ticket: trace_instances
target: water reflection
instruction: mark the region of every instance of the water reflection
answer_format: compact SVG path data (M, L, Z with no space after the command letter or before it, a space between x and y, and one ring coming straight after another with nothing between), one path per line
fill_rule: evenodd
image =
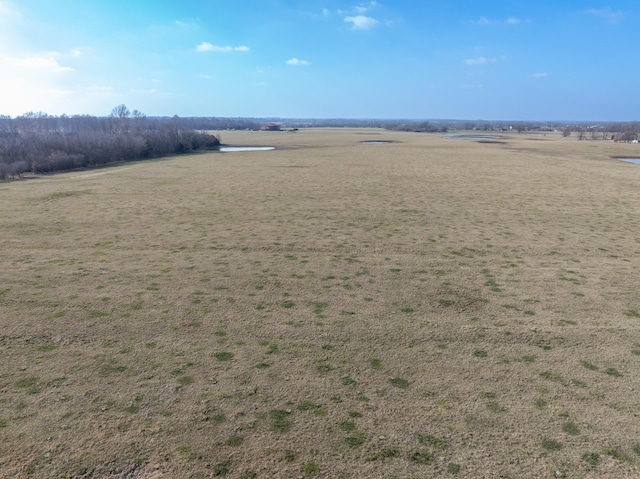
M640 165L640 158L616 158L619 160L624 161L626 162Z
M239 146L237 147L221 147L220 146L219 151L224 152L231 152L254 151L262 151L271 150L275 149L275 147L267 146L254 147L244 146Z

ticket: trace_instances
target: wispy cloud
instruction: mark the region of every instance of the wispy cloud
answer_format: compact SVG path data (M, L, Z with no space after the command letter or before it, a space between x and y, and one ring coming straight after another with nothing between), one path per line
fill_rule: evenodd
M22 21L23 18L22 15L14 5L10 2L6 0L0 0L0 23Z
M469 23L476 25L491 25L493 22L487 18L483 16L482 16L475 20L471 20Z
M624 16L623 12L619 10L615 11L609 7L601 9L589 9L584 11L585 14L593 15L598 16L604 19L609 23L614 24L620 22Z
M468 65L484 65L497 62L499 60L496 58L488 58L484 57L479 57L467 59L466 58L465 63Z
M365 4L358 5L358 6L354 8L354 11L359 14L363 14L367 12L372 8L376 6L377 6L377 1L373 0Z
M358 15L356 16L348 16L344 18L344 22L352 23L352 28L359 30L367 30L373 28L379 24L379 21L371 17L363 15Z
M312 64L310 62L306 60L302 60L294 57L286 61L287 66L288 65L295 66L308 66Z
M505 19L492 19L482 16L481 16L476 20L472 20L467 23L474 25L484 26L501 25L517 25L527 23L532 23L532 19L523 19L515 17L509 17Z
M250 50L249 47L243 45L234 47L230 46L220 46L214 45L208 42L202 42L196 47L196 51L201 52L247 52Z
M535 79L541 79L549 77L549 73L545 72L538 72L532 74L531 77Z

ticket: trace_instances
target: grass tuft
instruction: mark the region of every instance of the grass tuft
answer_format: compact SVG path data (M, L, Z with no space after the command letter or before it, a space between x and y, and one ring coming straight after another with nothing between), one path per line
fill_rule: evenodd
M445 440L432 435L426 435L418 434L418 440L420 444L442 449L446 448L448 445Z
M558 451L562 449L563 445L559 442L555 440L546 438L542 440L542 446L545 450L550 451Z
M582 460L586 462L591 466L597 466L600 462L600 456L598 453L590 452L585 452L582 456Z
M562 430L566 433L570 435L579 435L580 433L579 427L573 422L567 422L562 425Z
M402 389L406 389L408 388L410 384L407 380L400 378L395 377L390 379L389 380L390 384L395 387L398 388Z
M304 466L303 472L305 476L312 476L317 475L319 474L320 468L318 464L314 461L308 461Z
M231 464L232 464L230 460L228 460L223 462L215 464L213 467L213 475L216 476L224 476L228 474L231 470Z
M409 459L413 462L418 464L427 465L433 463L434 457L432 453L428 451L424 450L417 450L410 454Z
M344 439L344 442L350 447L355 448L360 446L366 442L367 438L367 437L366 433L362 432L349 436Z
M290 417L291 411L287 410L278 409L274 409L269 412L269 416L271 420L271 426L273 430L283 433L289 431L293 425L293 421Z

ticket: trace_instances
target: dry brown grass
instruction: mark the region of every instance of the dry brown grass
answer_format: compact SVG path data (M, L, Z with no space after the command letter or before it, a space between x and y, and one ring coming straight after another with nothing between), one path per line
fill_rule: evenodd
M576 141L555 136L512 135L501 145L377 130L319 129L295 133L221 132L224 143L279 146L277 151L196 155L0 184L2 247L0 251L0 477L90 477L161 478L185 477L280 478L325 476L347 478L506 477L636 477L639 473L640 291L640 167L610 159L635 154L638 146ZM361 145L366 138L394 140L388 145Z

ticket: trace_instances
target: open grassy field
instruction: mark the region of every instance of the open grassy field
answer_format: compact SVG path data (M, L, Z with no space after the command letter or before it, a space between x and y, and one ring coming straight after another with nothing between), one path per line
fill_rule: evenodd
M0 184L0 478L114 477L121 478L402 478L453 477L554 478L639 477L640 461L640 166L615 161L612 156L640 156L638 145L575 141L553 134L513 134L496 144L379 130L321 129L289 132L220 132L222 143L277 146L275 151L235 153L211 152ZM363 140L392 140L384 145L362 145Z

